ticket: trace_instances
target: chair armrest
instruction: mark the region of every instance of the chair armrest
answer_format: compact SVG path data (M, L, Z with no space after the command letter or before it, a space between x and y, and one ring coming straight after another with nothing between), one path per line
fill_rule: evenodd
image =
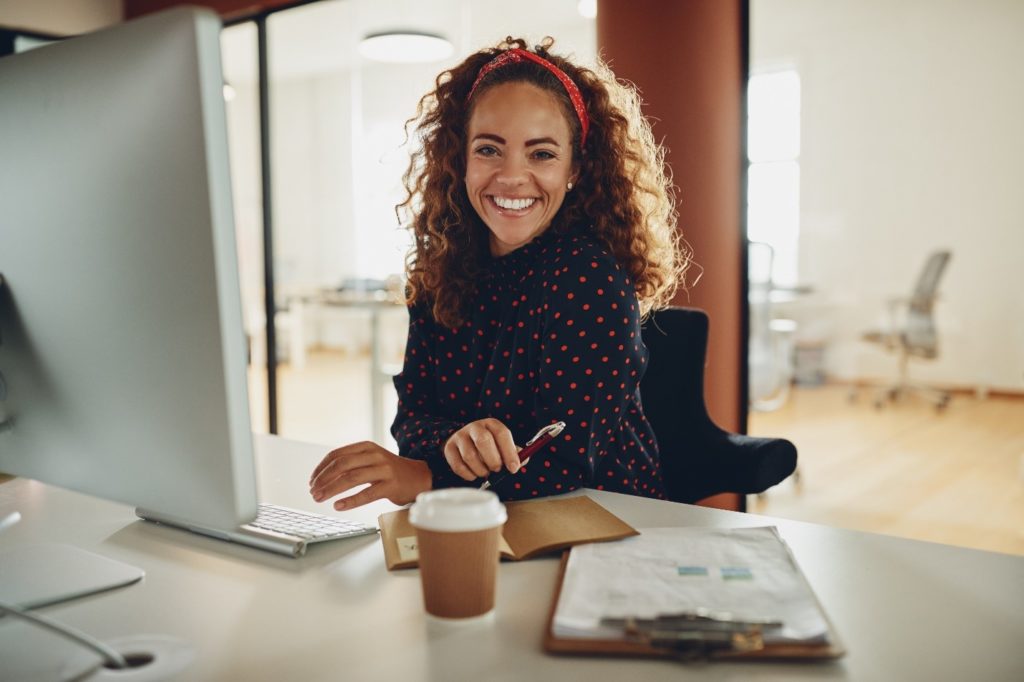
M696 456L689 460L692 467L684 495L691 503L718 493L758 494L781 482L795 471L797 462L797 450L794 444L786 439L747 436L727 432L717 428L706 431L689 448Z

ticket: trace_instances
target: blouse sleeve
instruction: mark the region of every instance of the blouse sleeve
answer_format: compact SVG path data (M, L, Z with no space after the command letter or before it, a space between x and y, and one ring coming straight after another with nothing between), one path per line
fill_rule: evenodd
M390 431L397 442L401 457L425 461L432 471L434 489L472 484L454 474L444 456L443 448L449 437L464 425L437 412L437 406L441 404L436 395L434 343L431 331L433 323L429 311L419 304L409 307L409 328L402 372L393 378L398 398L398 410Z
M501 491L510 499L533 496L537 490L542 494L556 494L580 487L595 487L604 481L596 481L595 470L610 471L615 467L600 466L602 458L618 456L622 449L615 439L630 436L621 429L622 419L638 389L648 356L640 338L639 308L632 283L609 255L595 249L589 254L580 254L580 267L570 270L566 265L549 284L545 303L548 308L539 349L539 382L533 405L538 427L564 420L567 429L522 474L514 488L508 487Z

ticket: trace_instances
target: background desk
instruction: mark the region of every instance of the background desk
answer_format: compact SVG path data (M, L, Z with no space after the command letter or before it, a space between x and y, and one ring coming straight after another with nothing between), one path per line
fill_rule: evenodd
M391 366L385 361L382 345L381 315L393 311L406 312L404 302L385 291L341 291L326 289L313 293L294 296L288 300L291 318L289 348L289 360L293 368L300 369L305 366L307 342L305 336L308 318L319 319L318 311L329 308L335 308L368 312L370 333L369 345L370 353L370 413L372 441L384 444L387 433L383 404L384 386L390 384L393 376L401 371L401 360Z
M1024 680L1024 558L593 491L587 493L636 527L778 525L848 649L846 658L827 664L741 663L686 666L667 661L552 657L541 652L541 640L558 566L556 557L501 564L494 622L474 627L435 626L423 616L417 571L386 572L379 538L360 538L312 548L306 557L297 561L138 521L129 508L17 478L0 485L0 513L18 508L24 521L0 536L0 545L46 541L67 542L143 568L147 574L142 584L42 610L45 614L106 640L140 633L169 635L190 641L197 657L181 679L194 680L472 680L601 680L758 679L931 680ZM265 499L299 508L318 509L307 496L308 473L327 449L264 436L257 441L261 485ZM54 637L5 618L0 621L0 679L52 679L75 650ZM393 505L381 502L349 514L370 520Z

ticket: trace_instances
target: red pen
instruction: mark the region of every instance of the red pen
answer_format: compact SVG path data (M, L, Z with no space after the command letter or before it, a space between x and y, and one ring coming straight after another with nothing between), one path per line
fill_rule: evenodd
M526 465L531 457L560 434L566 426L565 422L559 421L542 428L526 443L519 453L521 467ZM502 481L511 472L506 471L490 476L479 489L485 490Z

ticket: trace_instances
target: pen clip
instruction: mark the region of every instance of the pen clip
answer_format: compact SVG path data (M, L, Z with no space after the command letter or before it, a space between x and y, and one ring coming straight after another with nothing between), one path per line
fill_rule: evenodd
M536 442L541 438L547 436L553 438L559 435L563 431L566 426L565 422L559 421L542 428L523 446L528 447Z
M521 459L520 464L520 469L524 466L528 464L534 452L530 451L531 446L540 445L544 442L549 441L557 436L564 430L566 426L565 422L559 421L542 428L526 443L520 451L520 455L526 452L526 456ZM502 471L491 475L483 484L479 490L485 490L490 488L504 479L511 474L507 471Z

